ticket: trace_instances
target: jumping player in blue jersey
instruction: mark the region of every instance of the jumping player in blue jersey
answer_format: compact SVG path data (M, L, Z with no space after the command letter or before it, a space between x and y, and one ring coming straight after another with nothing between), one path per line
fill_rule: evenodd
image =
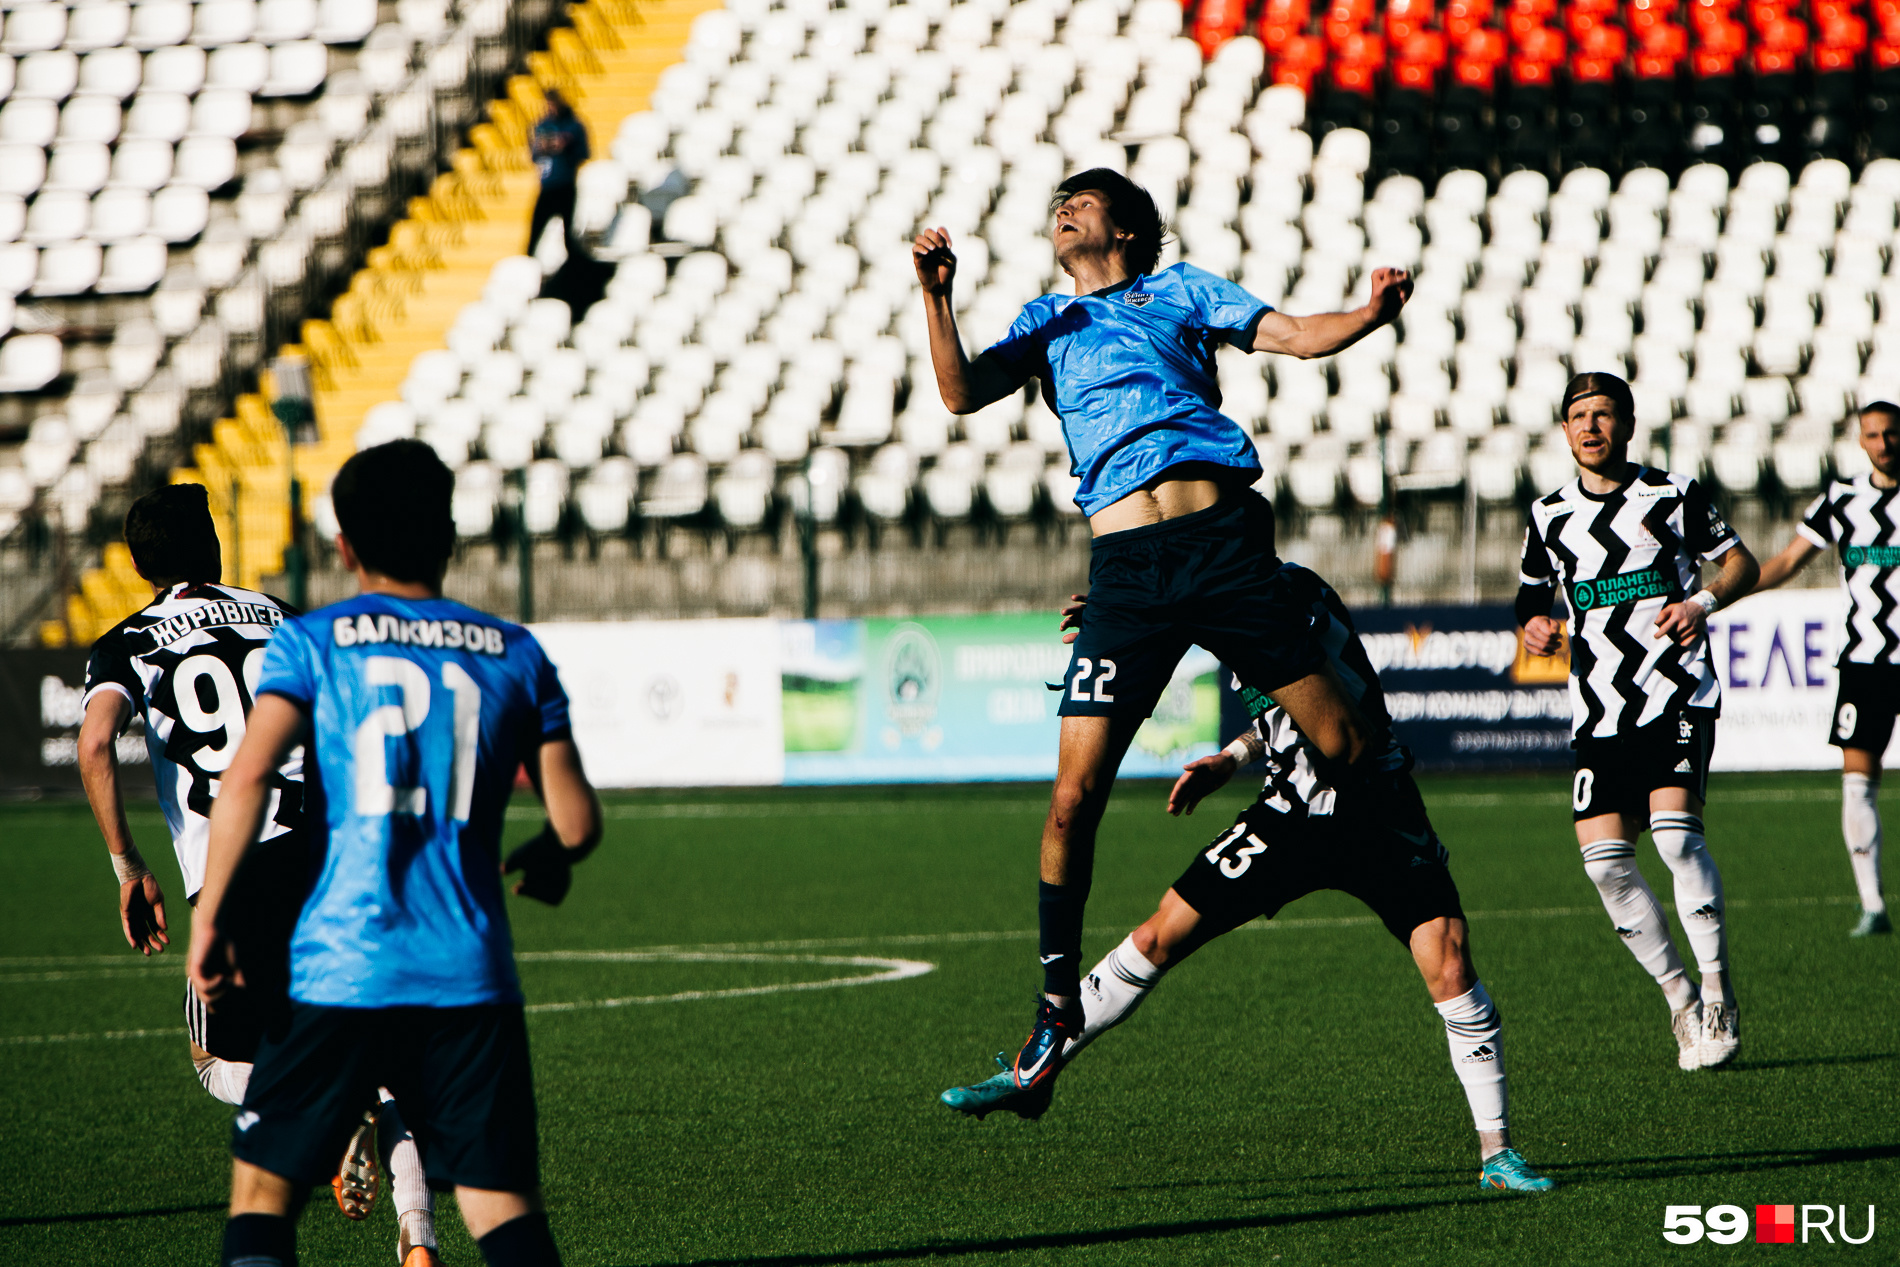
M1039 904L1044 981L1032 1034L1014 1062L1015 1077L1025 1089L1053 1076L1084 1020L1078 999L1082 916L1092 877L1095 834L1121 759L1190 645L1199 644L1220 658L1249 688L1271 694L1326 758L1351 765L1363 756L1368 732L1310 633L1308 613L1288 594L1274 550L1271 508L1249 489L1262 475L1251 437L1220 412L1214 353L1220 344L1305 358L1333 355L1397 315L1413 285L1403 270L1373 269L1369 303L1351 312L1288 317L1226 280L1182 263L1152 274L1166 232L1150 195L1118 172L1096 168L1068 178L1054 192L1052 236L1057 262L1073 281L1074 296L1044 296L1029 303L1002 340L971 361L957 331L952 294L957 262L947 232L927 229L913 243L914 262L924 293L933 364L943 401L956 414L975 412L1036 378L1062 425L1093 536L1087 615L1063 680L1058 770L1041 842Z
M226 771L212 815L206 874L193 922L190 979L210 1005L244 977L244 946L227 941L219 905L267 806L270 774L299 743L322 796L327 849L290 941L289 1020L262 1040L233 1136L233 1192L222 1257L227 1267L289 1267L296 1262L294 1220L310 1185L325 1178L349 1131L349 1110L386 1085L401 1103L433 1186L454 1187L464 1221L490 1267L547 1267L560 1261L540 1199L535 1108L523 1009L502 893L500 831L516 768L525 765L549 813L545 831L509 856L505 870L524 872L514 891L557 904L571 885L570 867L599 842L601 815L569 731L567 699L553 667L528 631L441 597L441 582L453 545L450 472L425 444L401 440L355 454L333 484L340 556L361 585L359 597L283 623L267 648L245 739Z

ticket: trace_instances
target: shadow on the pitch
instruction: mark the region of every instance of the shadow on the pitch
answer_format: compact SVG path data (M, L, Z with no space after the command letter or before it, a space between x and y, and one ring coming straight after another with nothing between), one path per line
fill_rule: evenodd
M1772 1171L1900 1159L1900 1143L1860 1147L1804 1150L1762 1150L1732 1153L1616 1159L1593 1163L1573 1163L1564 1169L1575 1176L1626 1179L1646 1179L1704 1175L1729 1175L1739 1172Z
M11 1227L86 1223L154 1218L182 1214L224 1212L227 1208L228 1202L214 1202L195 1205L156 1207L138 1210L85 1212L55 1215L8 1217L0 1218L0 1228Z
M1751 1070L1816 1066L1850 1065L1876 1063L1900 1060L1900 1052L1885 1052L1856 1055L1828 1056L1774 1060L1737 1060L1724 1070L1714 1071L1719 1074L1730 1071L1738 1072Z
M1174 1238L1411 1213L1491 1201L1489 1194L1443 1200L1399 1203L1249 1217L1236 1217L976 1240L934 1242L923 1245L885 1249L686 1260L662 1267L845 1267L850 1264L887 1262L1081 1247L1104 1244L1170 1240Z

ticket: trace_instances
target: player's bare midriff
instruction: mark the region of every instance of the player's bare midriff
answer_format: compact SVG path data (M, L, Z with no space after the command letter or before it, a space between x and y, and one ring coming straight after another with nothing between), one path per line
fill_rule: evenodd
M1181 463L1169 468L1148 484L1097 512L1089 518L1092 535L1098 537L1185 516L1207 509L1244 489L1249 482L1246 473L1208 463Z

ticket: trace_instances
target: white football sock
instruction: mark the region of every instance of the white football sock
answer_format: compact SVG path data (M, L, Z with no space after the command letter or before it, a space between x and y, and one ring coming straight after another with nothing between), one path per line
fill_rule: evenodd
M1501 1042L1501 1021L1494 1005L1480 981L1463 995L1434 1005L1444 1022L1453 1068L1465 1090L1476 1129L1481 1132L1502 1132L1508 1129L1508 1098Z
M1083 977L1081 992L1085 1021L1083 1033L1065 1045L1064 1058L1068 1060L1103 1033L1124 1021L1138 1006L1164 975L1166 969L1156 967L1136 948L1131 934Z
M433 1193L429 1190L414 1137L405 1125L396 1102L387 1089L380 1089L381 1101L378 1119L379 1137L387 1151L387 1163L391 1181L391 1190L400 1226L400 1250L404 1254L416 1245L437 1248L433 1220Z
M1863 910L1879 914L1886 909L1881 885L1880 864L1882 828L1877 805L1878 782L1864 773L1844 773L1843 780L1842 828Z
M1582 847L1585 872L1595 885L1616 930L1641 965L1662 986L1673 1010L1693 1003L1696 992L1686 979L1683 966L1670 935L1666 915L1636 864L1634 846L1621 839L1603 839Z
M1705 1002L1724 1002L1728 972L1724 893L1720 874L1707 850L1700 817L1686 812L1662 811L1651 814L1650 829L1657 850L1673 874L1677 913L1698 963Z
M253 1065L248 1062L234 1062L208 1055L202 1059L194 1058L193 1063L200 1081L207 1091L217 1099L235 1106L242 1104Z

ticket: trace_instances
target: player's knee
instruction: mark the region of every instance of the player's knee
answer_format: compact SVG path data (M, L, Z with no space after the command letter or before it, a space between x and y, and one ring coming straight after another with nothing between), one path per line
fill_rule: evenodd
M1101 797L1097 783L1091 776L1084 774L1059 774L1052 791L1049 824L1052 829L1066 835L1091 822L1099 815Z

